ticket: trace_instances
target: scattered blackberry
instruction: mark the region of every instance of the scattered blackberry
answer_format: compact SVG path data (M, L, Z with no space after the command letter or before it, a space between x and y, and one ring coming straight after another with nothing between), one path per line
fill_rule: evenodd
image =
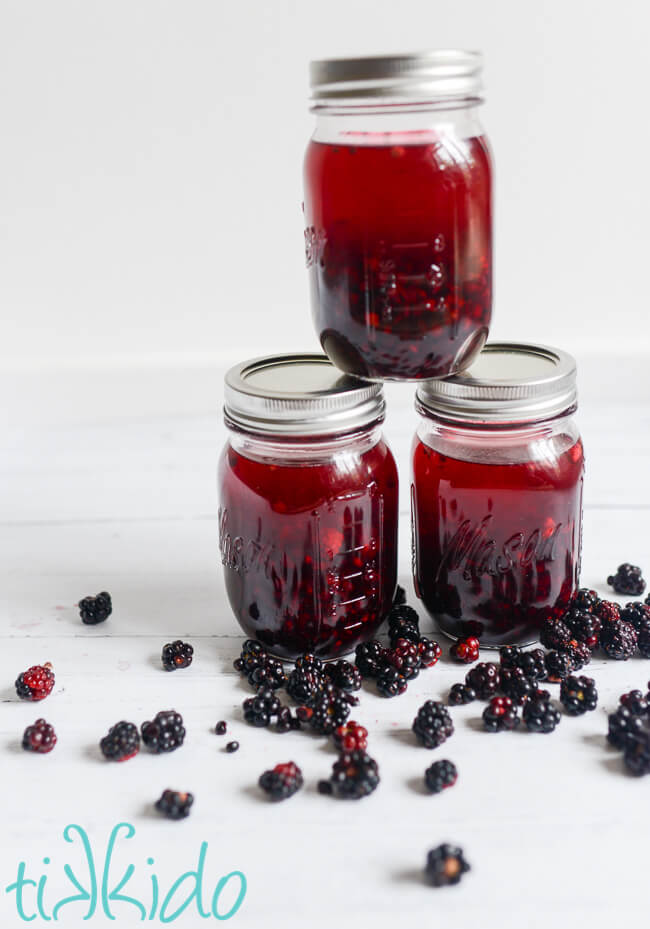
M650 658L650 619L648 620L643 620L639 627L637 634L637 647L642 657L647 659Z
M539 636L541 644L548 649L555 650L560 650L566 647L572 636L569 626L561 618L550 617L543 622L541 627Z
M367 729L358 723L353 721L348 721L343 725L338 727L333 734L333 740L337 748L340 752L363 751L367 750L367 740L368 734Z
M496 696L491 699L482 716L485 729L490 732L512 731L521 723L515 706L509 697L504 697Z
M433 793L439 793L455 784L458 776L456 767L450 760L441 760L435 762L425 770L424 781L427 788Z
M402 621L407 621L419 627L419 617L415 609L405 604L392 605L392 607L388 614L388 621L389 629L396 625Z
M375 678L386 665L386 660L387 650L383 644L377 640L371 640L360 644L356 647L355 656L355 662L363 677Z
M286 688L288 694L297 704L308 706L316 699L324 684L324 676L318 671L314 671L306 669L295 668L289 675L287 679Z
M25 729L22 742L22 746L24 750L43 754L48 753L56 746L57 738L54 728L43 719L39 717L34 724L29 726Z
M452 720L447 709L442 703L431 700L427 700L419 709L412 725L412 730L420 743L425 747L431 749L437 747L447 740L455 731Z
M277 715L275 727L277 732L281 733L285 733L289 731L299 730L301 726L300 720L295 716L292 713L289 707L283 706L285 707L281 707Z
M406 639L417 645L420 638L419 626L408 619L399 619L396 623L389 627L389 642L393 648L399 639Z
M360 690L362 685L362 677L360 671L356 666L345 660L339 660L325 666L325 676L337 687L342 690L350 692Z
M619 619L610 623L606 623L601 631L600 640L601 647L608 657L615 660L627 660L634 655L637 644L637 632L631 624Z
M569 652L565 651L552 650L546 653L545 661L547 672L546 681L552 683L559 683L569 676L575 670L574 663Z
M240 746L238 741L230 741L225 747L226 753L232 753L237 752Z
M311 653L305 653L295 659L295 667L300 670L322 673L324 672L324 661Z
M630 744L639 738L646 731L642 717L634 713L627 707L623 705L618 707L615 713L608 715L608 733L607 738L610 743L617 748L623 750Z
M445 843L430 851L427 856L425 871L428 879L434 887L439 887L458 884L464 874L470 870L470 866L465 859L461 848Z
M645 591L646 583L642 576L641 569L628 563L623 563L617 569L615 574L607 578L608 585L612 586L616 593L628 596L638 597Z
M84 624L93 625L103 622L112 614L112 603L110 594L104 591L94 596L88 596L82 599L78 605L81 619Z
M520 668L506 668L501 671L500 676L500 691L516 705L521 706L533 694L535 687L531 682L524 674Z
M248 676L252 671L261 666L268 660L268 653L261 643L252 639L247 639L243 644L239 657L234 661L233 666L237 671L246 676Z
M388 698L400 695L406 691L408 685L405 677L396 669L390 666L386 666L381 670L376 679L377 689L381 695Z
M188 817L194 798L192 794L188 792L180 792L169 790L165 790L155 804L155 808L166 817L173 820L177 820Z
M499 651L500 657L500 667L503 669L509 669L518 668L520 665L520 660L523 653L521 647L514 645L507 645L501 647Z
M606 622L610 622L620 618L620 606L612 601L606 600L601 600L596 607L592 611L594 616L601 620L601 623Z
M644 622L650 621L650 606L639 601L630 601L620 611L620 619L632 625L639 632Z
M466 638L457 640L450 648L450 656L456 661L467 664L472 663L478 660L480 652L480 643L477 637L471 636Z
M100 740L100 748L102 753L107 760L122 762L134 757L140 750L140 738L137 727L133 724L125 721L120 721L109 729L108 734Z
M46 698L51 692L55 683L55 676L50 662L46 662L43 666L38 665L33 666L19 675L15 682L16 694L22 699L37 702Z
M534 684L543 681L546 677L545 652L541 649L537 648L526 652L522 651L519 657L518 665L524 673Z
M418 639L417 647L418 657L421 668L429 668L434 666L438 661L443 653L439 643L426 637L422 636Z
M166 671L173 671L177 669L187 668L191 665L193 658L193 648L190 644L182 642L180 639L163 646L161 658L163 666Z
M620 696L620 704L626 708L634 715L639 716L643 716L647 715L650 709L650 705L646 696L639 690L633 690Z
M157 712L154 720L143 723L141 727L141 733L142 741L149 750L155 753L165 753L173 751L183 744L186 732L181 715L174 710Z
M591 611L600 603L600 599L596 591L585 588L581 588L576 591L573 597L570 605L580 611Z
M255 727L263 728L269 726L273 718L278 716L281 708L280 701L272 689L261 687L255 697L248 698L243 702L244 720Z
M536 733L552 733L561 720L561 713L553 706L548 697L548 692L542 691L537 691L526 703L523 709L523 719L527 729L531 732Z
M564 650L570 659L573 671L581 670L585 666L590 663L592 656L591 648L585 642L580 642L573 638L568 644Z
M328 793L342 799L360 799L372 793L378 785L380 780L377 762L364 751L354 751L341 754L337 761L333 765L332 774L329 780L319 782L318 788L321 793Z
M393 601L393 606L402 606L406 604L406 592L404 588L398 584L396 587L395 593Z
M574 715L580 715L597 707L598 695L594 680L585 676L578 677L571 675L562 681L560 689L560 700L569 714Z
M641 776L650 774L650 733L646 731L642 736L630 742L626 747L624 751L624 763L631 773L637 776Z
M296 793L303 785L303 777L300 769L293 761L276 765L273 769L265 771L259 778L259 786L272 800L277 801L288 799Z
M285 686L287 679L282 662L268 656L265 661L248 673L247 678L250 685L256 689L263 687L269 689L276 690Z
M420 665L417 644L405 639L397 639L393 648L387 653L387 663L401 673L406 680L410 680L416 678L419 673Z
M574 610L565 615L565 621L570 630L572 638L587 645L592 650L598 647L600 634L602 626L602 618L595 613L584 611ZM600 605L602 606L609 601L602 601ZM608 615L609 611L606 608L603 612Z
M484 700L491 698L497 692L500 682L500 674L499 667L496 663L483 662L476 665L468 671L465 680L466 685L470 687L475 691L478 698Z
M313 730L322 735L330 735L347 721L350 711L350 704L343 693L331 686L324 688L310 707L299 708L308 711L305 720Z
M216 723L215 730L216 735L224 735L227 730L227 723L222 720Z
M465 705L476 699L476 693L473 688L461 683L456 683L451 687L448 699L449 705Z

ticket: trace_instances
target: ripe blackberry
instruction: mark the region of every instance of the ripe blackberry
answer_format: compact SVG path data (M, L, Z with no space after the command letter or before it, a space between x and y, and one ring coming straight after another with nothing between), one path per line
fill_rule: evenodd
M389 639L391 647L394 647L398 640L403 639L408 640L417 645L420 635L419 626L411 621L406 619L399 619L396 623L389 627Z
M305 653L295 659L295 667L300 670L322 673L324 672L324 661L311 653Z
M568 625L561 618L550 617L543 622L540 631L540 641L542 645L551 650L560 650L566 646L572 637L571 631Z
M239 657L234 661L233 666L237 671L247 677L252 671L261 666L268 660L268 653L261 643L252 639L246 639L243 644Z
M456 766L450 761L446 759L434 762L431 766L426 769L424 776L424 781L426 786L431 792L435 794L439 793L455 784L458 775Z
M496 696L492 698L482 714L484 728L489 732L511 731L520 725L520 719L515 706L509 697Z
M543 681L546 677L545 653L540 647L526 652L522 651L518 660L518 665L524 673L534 684Z
M490 699L497 692L500 682L500 672L498 664L487 662L483 662L476 665L468 671L465 680L466 685L470 687L475 691L478 698L484 700Z
M78 607L80 612L80 616L84 624L94 625L104 621L112 614L112 603L110 594L104 591L94 596L88 596L79 601Z
M55 676L50 662L46 662L43 666L39 665L33 666L19 675L15 682L16 694L22 699L37 702L46 698L51 692L55 683Z
M553 650L546 653L545 661L547 672L546 681L552 683L559 683L569 676L575 670L573 661L570 654L566 651L561 651Z
M194 798L192 794L188 792L180 792L169 790L164 791L159 799L155 802L155 807L161 814L170 819L177 820L188 817Z
M548 697L548 692L542 691L537 691L526 703L523 709L523 719L527 729L531 732L536 733L552 733L561 720L561 713L553 706Z
M215 733L218 735L224 735L227 730L227 723L223 720L217 722L215 726Z
M360 690L362 685L362 677L360 671L356 666L345 660L340 660L325 665L325 675L331 682L335 686L342 690L350 692Z
M405 639L397 639L393 648L388 652L386 661L389 665L397 670L408 680L416 678L419 673L420 665L417 644Z
M392 606L388 614L388 625L390 629L402 621L407 621L419 627L419 616L415 609L405 604L398 604Z
M619 594L636 597L641 595L644 591L646 587L646 583L642 576L641 568L632 565L628 563L622 563L617 569L616 573L607 578L607 583Z
M437 747L447 740L454 732L453 722L446 707L442 703L428 699L419 709L417 715L413 721L412 730L420 743L425 747L431 749Z
M642 717L632 712L628 707L622 705L617 708L616 712L608 716L608 732L607 739L614 747L623 750L643 735L646 730Z
M318 671L314 671L306 669L295 668L290 673L287 679L286 688L288 694L294 701L300 705L310 706L314 702L321 690L324 684L324 676Z
M107 760L122 762L134 757L140 750L140 738L137 727L133 724L125 721L120 721L109 729L108 734L100 740L100 748L102 753Z
M282 662L268 656L265 661L248 673L247 678L250 685L256 689L263 687L269 689L276 690L285 686L287 679Z
M330 735L347 721L350 713L350 704L343 693L330 685L322 690L310 708L305 707L299 708L307 711L305 720L313 730L322 735Z
M620 704L629 710L633 715L640 716L646 716L650 709L650 705L646 696L639 690L633 690L620 696Z
M585 588L579 588L573 596L571 603L572 608L575 608L580 611L591 611L599 604L600 599L596 591Z
M273 769L265 771L259 778L259 786L272 800L279 801L287 799L294 795L303 785L303 777L300 768L293 762L276 764Z
M613 621L620 618L620 606L613 601L605 600L601 600L593 610L593 615L600 619L601 623Z
M601 647L608 657L615 660L627 660L634 655L637 644L637 633L632 624L619 620L603 625L600 637Z
M225 751L228 753L233 753L239 750L240 745L238 741L230 741L225 747Z
M57 738L53 727L42 718L38 718L33 725L31 725L26 728L23 735L22 746L24 750L43 754L48 753L56 746Z
M368 733L366 728L354 721L348 721L343 725L338 727L333 734L333 741L337 748L340 752L363 751L367 750L367 741Z
M377 688L380 694L387 698L394 697L403 694L407 688L407 680L398 670L390 666L386 666L381 670L376 679Z
M637 634L637 647L642 657L647 659L650 658L650 619L641 621Z
M639 601L630 601L620 611L620 619L632 625L639 632L644 622L650 621L650 606Z
M601 617L594 613L576 610L568 612L565 616L565 621L570 630L572 639L574 639L585 644L592 650L598 647L602 623ZM609 615L610 610L606 609L602 612ZM607 601L602 601L600 607L609 602Z
M281 708L281 702L271 688L260 688L255 697L248 698L243 702L244 720L255 727L263 728L269 726L273 718L278 716Z
M355 656L355 662L363 677L375 678L386 665L386 660L387 650L383 644L377 640L371 640L360 644L356 647Z
M372 793L378 785L380 780L377 762L364 751L344 752L333 765L332 772L329 781L320 781L319 786L320 793L329 793L340 799L360 799Z
M173 751L183 744L186 732L181 715L174 710L157 712L154 720L143 723L141 727L141 733L142 741L149 750L155 753L165 753Z
M406 591L399 583L396 587L395 593L393 601L393 606L402 606L406 604Z
M624 762L629 771L636 776L641 776L650 774L650 733L646 730L642 736L632 741L626 745L624 752Z
M301 723L297 716L293 715L289 707L283 706L280 709L277 715L275 726L275 730L279 733L284 733L291 731L299 730L301 727Z
M439 887L458 884L464 874L470 870L470 866L465 859L461 848L445 843L428 852L425 872L428 879L434 887Z
M426 637L422 636L418 639L417 650L419 662L421 668L428 668L432 667L437 663L441 656L442 650L439 643Z
M572 675L562 681L560 689L560 701L570 715L580 715L596 708L598 701L598 695L594 680L585 676L577 677Z
M450 656L456 661L467 664L472 663L478 660L480 652L480 643L477 637L471 636L456 641L450 648Z
M476 693L473 688L461 683L456 683L451 687L448 699L449 705L465 705L476 699Z
M500 691L516 705L521 706L531 696L535 689L533 685L520 668L506 668L501 671L500 676Z
M514 645L507 645L501 647L499 651L500 659L500 667L503 669L509 669L518 668L520 665L520 660L523 653L521 647Z
M163 666L166 671L173 671L177 669L187 668L191 665L193 658L193 646L180 640L176 640L163 646L161 658Z
M570 659L573 671L581 670L585 666L590 663L592 656L591 648L585 642L580 642L573 638L568 644L564 650Z

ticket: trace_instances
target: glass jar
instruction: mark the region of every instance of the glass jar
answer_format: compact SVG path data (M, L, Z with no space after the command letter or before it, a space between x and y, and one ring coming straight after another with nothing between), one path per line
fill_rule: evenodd
M575 362L568 354L548 347L510 343L488 344L469 371L446 380L419 386L415 405L422 416L413 447L412 510L413 568L416 592L443 632L454 637L477 635L482 645L527 644L537 640L540 625L548 617L563 613L579 584L584 463L583 446L573 416L577 403Z
M372 637L386 616L395 594L397 567L398 476L394 459L381 434L385 405L382 387L340 373L324 355L280 355L247 362L228 371L225 383L225 420L231 435L219 463L219 541L227 593L233 611L245 633L260 640L274 655L291 659L307 651L329 659L353 650L359 642Z
M323 349L340 370L371 379L393 380L443 378L468 366L486 341L491 316L492 286L491 166L488 145L479 121L481 55L472 52L449 50L400 57L328 60L311 63L312 110L316 115L316 127L306 153L304 168L304 208L306 261L309 271L313 319Z

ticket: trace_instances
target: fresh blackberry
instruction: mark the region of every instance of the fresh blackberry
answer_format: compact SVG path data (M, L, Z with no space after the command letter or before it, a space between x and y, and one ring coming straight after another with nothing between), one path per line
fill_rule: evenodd
M585 642L580 642L573 638L568 644L564 650L570 659L572 666L572 670L576 671L580 670L591 662L592 654L590 647Z
M514 645L507 645L501 647L499 651L500 659L500 667L503 669L509 669L518 668L520 665L520 660L523 653L521 647Z
M31 725L26 728L23 735L22 746L24 750L42 754L49 753L55 746L57 742L57 737L55 733L54 728L43 719L39 718Z
M340 799L360 799L372 793L378 785L380 780L377 762L364 751L344 752L333 765L332 772L329 781L321 781L318 786L321 793L328 793Z
M595 590L584 588L579 588L573 596L571 603L572 607L580 611L591 611L599 604L600 598Z
M632 625L638 632L641 628L643 623L650 620L650 606L639 601L630 601L620 611L620 619Z
M578 677L571 675L561 682L560 693L560 701L570 715L581 715L596 708L598 701L598 695L594 680L585 676Z
M637 647L642 657L647 659L650 658L650 619L641 621L637 634Z
M377 640L371 640L360 644L356 647L355 656L355 662L361 673L365 677L375 678L386 665L386 660L387 650L383 644Z
M193 659L193 646L180 640L176 640L163 646L161 657L163 668L167 671L172 671L189 667Z
M420 635L419 626L407 619L399 619L396 623L389 627L389 640L392 648L401 639L406 639L417 645Z
M238 741L230 741L225 747L225 751L228 753L233 753L239 750L240 745Z
M339 752L364 751L367 749L367 742L368 734L367 729L358 723L353 721L348 721L343 725L338 727L333 734L333 740Z
M272 800L279 801L287 799L294 795L303 785L303 777L300 769L293 761L276 765L273 769L265 771L259 778L259 786Z
M415 609L405 604L398 604L392 606L387 616L389 629L403 621L409 622L419 627L419 616Z
M103 622L112 614L112 603L110 594L104 591L99 593L95 596L88 596L79 601L78 607L80 612L80 616L84 624L93 625Z
M473 688L461 683L456 683L451 687L448 699L449 705L465 705L475 700L476 698L476 693Z
M337 687L342 690L350 692L360 690L362 685L362 678L361 673L356 666L345 660L339 660L325 665L325 676Z
M531 682L524 674L520 668L505 668L500 673L500 691L516 705L521 706L533 694L535 687Z
M461 848L445 843L428 852L425 873L432 886L439 887L458 884L464 874L470 870L470 866L465 859Z
M617 569L616 573L607 578L607 583L612 586L616 593L623 595L636 597L642 595L646 587L646 583L642 576L642 572L640 568L627 563L622 563Z
M305 653L295 659L295 667L300 670L320 673L324 673L324 661L311 653Z
M574 610L565 615L565 621L570 630L572 638L585 644L592 650L598 647L600 634L602 626L602 619L595 613L584 611ZM601 606L607 602L602 600Z
M608 657L615 660L627 660L634 655L637 644L637 633L632 624L619 620L605 624L601 632L600 641L601 647Z
M519 657L518 665L524 673L534 684L543 681L546 677L545 652L539 648L528 651L522 651Z
M275 730L279 733L284 733L291 731L299 730L301 726L300 720L292 714L290 707L282 706L277 715L275 726Z
M447 740L454 732L453 722L447 709L442 703L428 699L419 709L417 715L413 721L412 729L418 741L425 747L431 749L437 747Z
M644 721L642 717L632 712L628 707L622 705L617 708L616 712L608 716L608 733L607 738L610 743L617 748L623 750L630 744L643 735L645 731Z
M488 732L512 731L521 723L515 706L509 697L494 696L490 701L482 715L484 727Z
M321 690L324 684L324 676L318 671L314 671L306 669L295 668L290 673L287 679L286 690L289 696L298 704L308 706L314 702Z
M55 676L50 662L46 662L43 666L39 665L33 666L19 675L15 682L16 694L22 699L34 702L38 702L46 698L51 692L55 683Z
M396 669L408 680L414 679L419 675L420 663L417 644L405 639L397 639L393 648L387 654L387 663L392 667Z
M402 606L406 604L406 592L404 588L398 584L396 587L395 593L393 601L393 606Z
M174 820L178 820L188 817L194 798L192 794L188 792L180 792L169 790L165 790L155 804L155 808L163 815L168 818Z
M478 637L470 636L463 639L458 639L450 648L450 656L456 661L467 664L472 663L478 660L480 652L480 642Z
M645 731L642 736L632 741L625 747L624 754L624 762L629 771L636 776L641 776L650 774L650 732Z
M620 696L620 704L630 711L633 715L640 716L646 716L650 709L650 705L646 696L639 690L633 690Z
M431 792L435 794L439 793L455 784L458 775L456 766L450 761L446 759L434 762L431 766L426 769L424 776L424 781L426 786Z
M252 671L261 666L268 660L268 653L261 643L252 639L246 639L243 644L239 657L234 661L233 666L240 673L247 677Z
M376 679L377 689L381 695L388 698L400 695L406 691L408 685L405 677L396 669L390 666L386 666L381 670Z
M122 762L134 757L140 750L140 738L137 727L133 724L125 721L120 721L109 729L108 734L100 740L100 748L102 753L107 760Z
M418 639L417 650L419 662L421 668L429 668L434 666L438 661L443 653L439 643L426 637L422 636Z
M243 702L244 720L255 727L263 728L269 726L273 718L278 716L281 708L281 702L271 688L260 688L255 697L248 698Z
M330 686L323 689L310 707L300 708L307 710L306 721L313 730L322 735L330 735L347 721L350 713L350 705L345 695L334 687Z
M466 685L473 689L479 699L486 700L494 696L499 687L500 681L500 674L499 667L496 663L483 662L476 665L468 671L465 680Z
M545 661L547 672L546 681L552 683L559 683L569 676L575 670L573 661L569 653L565 651L552 650L546 653Z
M620 618L620 606L614 602L609 600L601 600L593 610L592 612L601 622L601 624L605 622L610 622Z
M527 729L533 733L552 733L561 720L561 713L552 705L546 691L537 691L526 703L523 709L523 719Z
M568 625L562 619L554 617L550 617L543 622L541 627L539 636L541 644L548 649L555 650L560 650L566 646L572 637L571 631Z
M155 753L165 753L173 751L182 745L186 734L181 715L174 710L157 712L154 720L143 723L141 727L141 733L142 741L149 750Z
M250 671L247 677L249 684L256 689L263 687L269 689L276 690L285 686L287 679L282 662L269 656L261 665Z

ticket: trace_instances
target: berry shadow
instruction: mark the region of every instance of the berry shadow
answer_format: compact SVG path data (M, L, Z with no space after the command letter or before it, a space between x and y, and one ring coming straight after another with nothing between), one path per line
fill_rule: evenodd
M600 762L605 769L611 773L633 779L639 779L626 768L623 759L623 754L618 751L616 756L603 759Z
M423 869L409 868L405 868L397 871L393 871L390 876L393 881L398 883L417 884L424 886L430 886L426 875Z
M425 785L423 777L412 777L407 780L407 787L413 792L425 796L432 796L431 792Z
M408 745L414 748L419 748L421 747L417 741L411 729L399 729L389 730L389 735L396 740L403 744Z
M6 742L6 750L11 753L18 754L23 754L24 750L22 746L22 742L14 740Z
M89 760L106 764L107 762L101 752L99 745L88 745L83 748L82 753L85 758Z

